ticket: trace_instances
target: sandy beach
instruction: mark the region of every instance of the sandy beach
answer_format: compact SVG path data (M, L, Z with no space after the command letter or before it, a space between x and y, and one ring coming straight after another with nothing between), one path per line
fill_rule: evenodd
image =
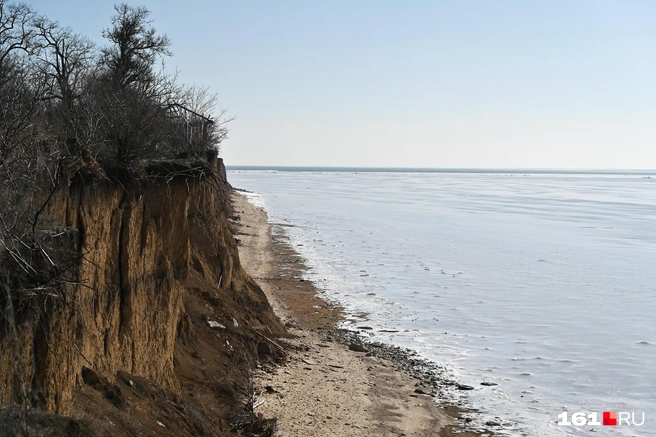
M399 368L398 363L369 353L361 346L345 341L335 324L342 316L340 309L332 306L319 298L312 283L302 279L300 274L304 268L302 261L286 242L283 233L272 234L265 211L252 205L243 194L236 192L233 196L234 209L239 219L234 221L240 243L240 259L245 270L261 285L277 315L285 323L291 338L278 340L279 345L286 350L286 361L282 366L259 368L255 376L256 412L277 419L277 435L286 437L297 436L319 437L332 436L492 436L492 432L475 432L464 429L465 421L459 417L463 410L455 406L439 404L439 390L432 390L417 379Z

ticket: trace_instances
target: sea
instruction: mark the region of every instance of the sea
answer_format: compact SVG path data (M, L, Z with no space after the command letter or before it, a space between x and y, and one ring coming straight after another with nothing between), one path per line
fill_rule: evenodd
M493 420L501 423L496 435L541 437L562 436L656 436L656 171L598 171L435 169L294 168L228 167L228 177L232 186L249 191L251 201L265 208L274 227L285 234L309 267L305 278L314 282L326 300L343 304L349 317L343 326L359 331L373 340L406 347L447 368L452 378L475 389L455 394L476 410L474 426Z

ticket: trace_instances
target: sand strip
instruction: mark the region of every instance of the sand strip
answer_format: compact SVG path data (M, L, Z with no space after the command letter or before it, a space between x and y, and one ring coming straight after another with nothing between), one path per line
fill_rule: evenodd
M332 436L492 436L491 432L481 433L464 430L462 420L457 419L460 410L454 407L438 405L430 396L416 393L418 380L401 371L392 361L349 349L334 326L341 316L339 308L332 307L318 297L312 283L301 279L300 275L304 267L299 257L286 242L282 232L272 236L265 211L252 205L243 195L236 192L233 196L234 208L240 219L234 222L240 241L240 257L243 267L263 288L277 316L285 322L293 338L277 340L288 350L288 360L283 366L263 369L257 372L255 382L258 403L257 412L278 419L277 436L327 437Z

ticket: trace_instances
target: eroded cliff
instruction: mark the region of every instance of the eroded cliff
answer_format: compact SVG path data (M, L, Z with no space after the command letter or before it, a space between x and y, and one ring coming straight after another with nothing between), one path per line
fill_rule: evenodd
M248 373L257 356L258 344L267 341L265 336L276 336L283 332L259 286L240 267L236 242L229 228L229 187L221 160L211 153L204 161L149 164L143 168L144 178L134 179L123 175L95 182L76 176L67 187L60 189L50 200L45 214L69 232L76 250L82 256L76 264L75 281L69 281L55 298L47 300L47 307L24 315L15 334L4 333L0 341L0 403L8 404L20 399L31 399L34 406L79 420L83 433L102 435L166 435L230 435L229 422L240 408L248 383ZM275 350L260 345L260 353L275 359ZM208 321L216 322L213 329Z

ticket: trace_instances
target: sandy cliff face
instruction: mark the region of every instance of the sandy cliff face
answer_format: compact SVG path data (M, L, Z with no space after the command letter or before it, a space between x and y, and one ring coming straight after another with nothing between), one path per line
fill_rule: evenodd
M228 226L228 188L222 161L211 156L203 172L161 168L152 171L153 177L146 182L123 184L107 181L89 183L76 179L51 200L48 215L61 224L74 229L77 247L84 257L79 266L78 283L67 285L63 299L54 301L40 318L33 317L24 322L19 333L23 365L22 376L31 390L37 392L44 409L69 415L77 395L91 378L85 367L113 384L120 371L142 378L158 386L178 393L184 388L182 382L194 375L194 363L189 354L202 358L203 354L191 351L189 344L199 344L193 339L201 333L209 339L202 343L220 358L234 353L220 349L231 334L235 338L232 343L243 347L244 360L257 349L256 336L245 329L250 326L265 325L278 333L280 328L262 291L240 266L235 240ZM9 403L22 382L9 372L3 371L0 377L0 403ZM208 331L205 325L208 316L243 332L226 332L225 338ZM0 355L2 369L10 369L13 363L8 338L0 339ZM219 360L218 373L229 373L230 360ZM219 177L204 178L210 171ZM183 370L178 368L180 362L186 363Z

